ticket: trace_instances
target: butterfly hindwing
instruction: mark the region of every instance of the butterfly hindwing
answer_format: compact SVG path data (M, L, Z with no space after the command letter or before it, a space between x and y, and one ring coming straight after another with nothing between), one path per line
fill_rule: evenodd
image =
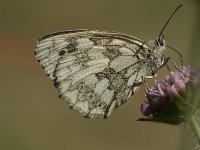
M134 92L142 82L142 77L147 75L144 63L146 61L144 56L145 52L141 51L141 46L144 51L148 47L140 40L128 35L118 33L92 30L86 30L74 30L54 33L41 37L38 42L35 52L36 52L36 57L54 84L59 90L59 93L62 98L67 101L70 107L75 110L80 112L83 116L91 118L95 117L98 118L106 118L111 114L112 110L124 103Z

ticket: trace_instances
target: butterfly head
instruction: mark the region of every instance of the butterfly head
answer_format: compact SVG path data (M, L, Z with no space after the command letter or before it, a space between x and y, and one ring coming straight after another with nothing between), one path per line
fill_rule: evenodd
M166 46L166 42L164 36L165 35L162 35L155 40L155 45L157 49L158 52L162 53Z
M158 52L158 53L162 54L166 47L166 41L163 34L162 36L161 34L161 36L154 40L155 41L150 41L149 44L150 48L154 51Z
M165 29L172 18L179 9L180 8L182 7L182 4L180 5L175 9L166 22L160 32L158 37L155 41L151 42L150 41L150 46L153 50L157 50L158 53L162 53L166 46L166 42L164 38L164 35L163 34Z
M165 35L161 35L160 37L156 39L156 43L158 47L165 47L166 46L166 42L164 36Z

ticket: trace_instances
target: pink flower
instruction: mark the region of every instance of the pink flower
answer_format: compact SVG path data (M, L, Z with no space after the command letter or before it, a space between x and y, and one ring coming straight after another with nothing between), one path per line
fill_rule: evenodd
M193 69L189 66L184 66L179 69L173 72L162 80L161 80L156 83L151 87L149 92L146 95L148 101L144 104L141 105L141 111L143 115L147 117L148 118L142 118L138 120L143 121L153 121L164 122L174 124L180 123L186 117L183 115L187 114L192 111L190 107L191 107L191 101L192 103L191 97L188 96L188 92L195 88L199 86L200 82L200 70L195 70ZM195 109L197 109L196 106Z

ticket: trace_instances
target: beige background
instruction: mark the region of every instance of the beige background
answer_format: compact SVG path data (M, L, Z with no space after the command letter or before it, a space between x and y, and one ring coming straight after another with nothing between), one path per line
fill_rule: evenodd
M57 91L45 74L41 67L34 58L34 52L35 43L40 36L46 33L69 29L86 28L113 31L118 31L131 34L146 41L157 37L166 20L175 8L181 3L185 5L176 15L172 20L165 31L165 36L168 43L183 53L185 64L192 64L197 66L198 51L193 43L196 35L198 35L196 31L199 27L197 24L200 3L194 0L89 0L0 0L0 105L0 150L66 150L70 149L75 150L175 150L186 148L183 136L184 125L174 126L156 123L139 122L135 121L142 116L140 112L140 106L144 97L143 87L135 94L131 100L113 112L110 118L105 120L90 120L82 118L78 113L71 111L63 101L58 98ZM165 54L173 57L178 64L178 56L169 50L166 50ZM169 72L164 69L159 72L160 77Z

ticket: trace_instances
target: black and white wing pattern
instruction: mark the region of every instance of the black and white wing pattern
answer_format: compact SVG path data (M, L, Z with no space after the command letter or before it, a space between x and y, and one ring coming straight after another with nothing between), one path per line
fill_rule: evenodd
M150 48L142 41L129 35L114 32L110 32L93 30L80 29L78 30L70 30L62 32L58 32L46 35L45 35L39 39L35 52L36 57L49 77L53 82L55 86L59 89L59 96L66 101L72 109L78 111L84 116L90 118L107 118L114 109L126 102L128 98L132 95L142 82L142 77L149 75L148 70L145 65L148 61L146 51Z

